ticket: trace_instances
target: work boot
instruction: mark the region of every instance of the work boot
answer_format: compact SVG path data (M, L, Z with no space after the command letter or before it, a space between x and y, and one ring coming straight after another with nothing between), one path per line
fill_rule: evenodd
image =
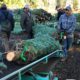
M63 62L67 60L68 56L67 53L65 56L65 53L61 60Z

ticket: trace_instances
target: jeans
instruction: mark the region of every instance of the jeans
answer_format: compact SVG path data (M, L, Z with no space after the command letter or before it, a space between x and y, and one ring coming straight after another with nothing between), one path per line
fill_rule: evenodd
M67 38L63 40L63 48L64 56L66 57L68 54L68 49L72 46L73 40L73 38L71 37L67 37Z

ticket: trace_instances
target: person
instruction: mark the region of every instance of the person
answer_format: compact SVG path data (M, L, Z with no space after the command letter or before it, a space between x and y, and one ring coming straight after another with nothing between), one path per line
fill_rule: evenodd
M60 16L65 13L64 8L63 10L60 6L56 6L57 14L57 21L59 21Z
M9 10L7 8L6 4L3 3L1 6L0 11L0 35L2 36L0 36L2 40L2 42L5 48L5 52L9 51L9 46L8 42L10 37L11 32L14 28L14 20L12 12Z
M32 31L32 27L34 24L32 17L32 15L30 11L29 5L25 5L23 9L23 14L21 15L20 24L23 32L24 31L26 33L28 38L32 38L33 36Z
M69 48L72 46L73 38L74 31L76 26L76 17L72 14L72 10L70 6L67 6L65 9L65 13L62 15L61 16L59 19L58 29L59 33L64 32L66 33L66 36L63 42L63 45L64 57L62 60L64 61L66 58L67 57Z
M12 12L9 10L7 8L6 4L3 3L0 8L0 46L1 44L0 49L0 69L1 67L0 72L2 74L4 69L7 69L7 65L5 64L4 64L3 60L3 56L4 50L2 50L2 46L4 46L5 50L5 52L8 52L9 50L9 42L8 44L11 32L14 28L14 21Z

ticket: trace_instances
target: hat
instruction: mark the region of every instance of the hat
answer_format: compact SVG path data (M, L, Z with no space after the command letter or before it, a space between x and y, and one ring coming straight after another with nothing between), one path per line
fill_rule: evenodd
M72 10L70 6L68 6L64 9L67 10Z
M26 5L23 7L29 9L30 8L29 5Z

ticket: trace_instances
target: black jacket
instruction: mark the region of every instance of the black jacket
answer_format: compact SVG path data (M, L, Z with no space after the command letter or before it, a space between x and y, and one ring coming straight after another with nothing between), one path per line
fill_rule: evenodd
M24 12L23 13L21 16L20 24L22 28L22 30L27 31L25 32L30 33L32 29L33 24L33 20L31 14L32 13L28 13Z

